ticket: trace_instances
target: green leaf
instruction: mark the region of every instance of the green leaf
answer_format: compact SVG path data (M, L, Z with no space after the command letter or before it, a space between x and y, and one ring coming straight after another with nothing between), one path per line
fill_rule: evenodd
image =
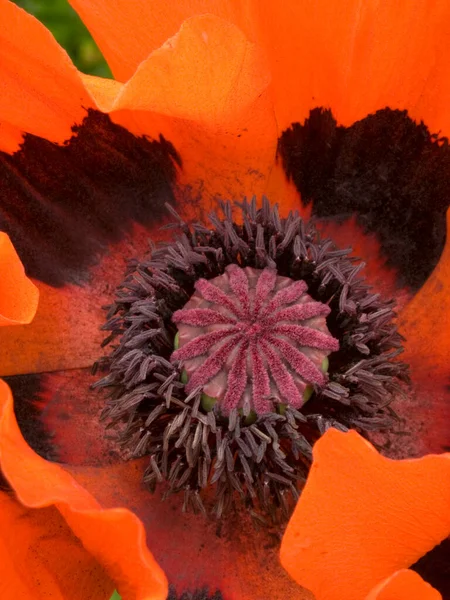
M51 32L60 45L67 51L75 65L82 72L103 77L111 77L111 73L100 51L86 28L79 17L66 0L12 0L16 4L40 20Z

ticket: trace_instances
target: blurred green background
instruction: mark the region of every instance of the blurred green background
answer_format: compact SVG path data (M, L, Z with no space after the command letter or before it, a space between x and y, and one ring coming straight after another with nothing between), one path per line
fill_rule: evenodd
M77 68L84 73L105 77L112 77L111 73L98 48L91 36L79 17L66 0L12 0L18 5L41 21L52 33L60 45L67 51Z

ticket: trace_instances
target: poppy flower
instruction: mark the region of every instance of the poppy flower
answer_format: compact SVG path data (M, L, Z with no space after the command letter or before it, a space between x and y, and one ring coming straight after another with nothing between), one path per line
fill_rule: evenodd
M7 0L0 0L1 24L0 171L1 237L1 376L0 459L3 476L1 557L7 597L109 598L115 586L124 598L159 598L186 592L240 600L304 598L331 599L439 598L437 575L429 567L430 551L450 534L450 469L448 428L449 286L450 253L446 238L450 151L448 147L448 8L445 2L399 7L387 2L304 3L244 2L116 2L110 7L94 0L71 0L112 68L115 81L81 75L43 25ZM114 434L106 435L103 416Z

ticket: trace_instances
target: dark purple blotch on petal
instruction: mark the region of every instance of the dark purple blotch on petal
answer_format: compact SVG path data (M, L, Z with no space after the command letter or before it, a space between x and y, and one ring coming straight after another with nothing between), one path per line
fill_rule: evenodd
M82 124L73 127L74 136L62 146L26 133L21 149L12 155L0 151L0 229L8 233L24 264L28 275L56 287L69 283L79 284L86 280L88 268L95 263L110 244L120 241L137 223L150 227L158 226L166 215L165 202L176 204L172 189L180 159L171 143L161 137L158 141L135 136L124 128L113 123L108 116L90 109Z
M5 492L10 493L12 490L8 482L4 476L1 470L0 471L0 492Z
M181 595L177 595L174 588L171 586L169 591L169 595L167 600L224 600L224 598L220 591L216 591L215 593L211 593L205 588L191 592L187 591L182 593Z
M32 449L38 454L47 460L57 460L56 452L51 435L45 427L41 419L41 411L40 404L43 391L42 384L42 375L38 374L26 374L4 377L2 378L10 386L14 400L14 412L21 432L25 440Z
M450 538L447 538L415 563L411 569L417 572L422 578L433 586L441 593L443 600L450 600Z
M317 218L344 220L356 214L358 224L368 233L376 234L388 265L398 271L398 284L416 290L426 281L440 258L446 239L446 223L445 214L450 201L450 151L448 140L430 133L425 124L414 122L405 111L386 108L368 116L347 128L338 125L330 110L315 107L303 124L295 123L280 136L278 148L286 173L296 186L305 204L312 203L312 215Z

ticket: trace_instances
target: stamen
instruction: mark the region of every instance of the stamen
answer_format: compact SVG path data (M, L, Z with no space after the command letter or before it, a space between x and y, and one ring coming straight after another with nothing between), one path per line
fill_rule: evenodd
M390 404L408 382L408 367L398 360L403 341L396 328L393 302L385 302L362 280L359 264L348 257L350 249L336 249L331 240L321 240L311 223L305 223L295 211L283 219L265 198L259 211L254 200L242 202L240 224L233 222L230 203L223 203L224 218L211 214L211 229L199 224L188 226L172 209L180 235L171 243L151 248L150 256L131 262L103 327L109 334L104 344L113 344L111 354L96 365L106 376L94 386L111 390L102 415L117 432L119 442L130 456L149 456L149 464L143 479L152 492L161 484L167 485L163 497L184 491L184 509L223 517L231 507L246 505L257 526L285 522L298 498L312 460L312 445L330 426L343 430L354 428L369 439L372 432L391 431L398 421ZM209 486L216 488L213 507L200 493Z

